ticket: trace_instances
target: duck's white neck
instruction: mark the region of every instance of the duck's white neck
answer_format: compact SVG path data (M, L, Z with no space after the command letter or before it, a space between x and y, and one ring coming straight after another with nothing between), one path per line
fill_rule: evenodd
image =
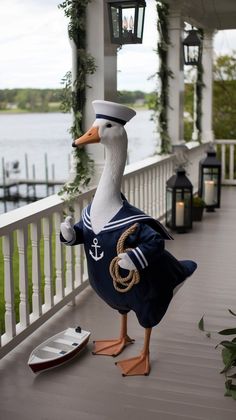
M121 184L127 156L127 140L126 131L123 136L107 145L106 146L106 157L104 169L92 203L90 215L93 231L96 233L100 232L105 225L112 219L121 208L123 204L120 193L121 189Z

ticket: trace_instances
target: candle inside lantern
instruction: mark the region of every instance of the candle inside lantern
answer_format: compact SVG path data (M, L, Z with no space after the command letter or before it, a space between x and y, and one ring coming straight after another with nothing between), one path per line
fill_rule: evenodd
M123 20L123 24L122 24L124 32L125 31L129 30L128 29L128 21L126 16L124 16Z
M184 202L180 201L182 202L176 202L176 226L184 226Z
M205 186L204 193L204 200L206 205L213 205L214 203L214 181L212 180L206 180L208 181L204 181L204 188Z
M132 32L134 31L134 23L133 16L131 16L129 20L129 31Z

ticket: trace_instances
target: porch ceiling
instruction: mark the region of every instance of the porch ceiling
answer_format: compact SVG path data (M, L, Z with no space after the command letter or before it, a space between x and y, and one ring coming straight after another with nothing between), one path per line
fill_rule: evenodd
M185 20L190 23L202 28L219 30L232 29L236 29L236 1L234 0L191 0L178 0L180 1L172 0L166 0L166 3L170 4L173 8L180 7Z

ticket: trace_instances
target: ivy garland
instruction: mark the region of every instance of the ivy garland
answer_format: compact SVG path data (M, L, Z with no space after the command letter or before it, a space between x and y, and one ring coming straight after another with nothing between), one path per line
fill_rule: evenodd
M161 87L160 96L156 95L154 104L154 108L157 112L157 116L156 118L161 138L161 154L171 153L171 140L168 133L168 125L167 110L169 106L168 93L169 95L169 82L168 84L169 77L173 77L173 73L168 67L168 63L167 59L168 55L168 47L170 44L168 28L169 5L165 3L156 0L156 7L158 16L157 27L159 35L159 41L157 45L157 51L160 61L159 70L157 74L161 82ZM197 68L196 97L197 95L196 124L199 135L199 142L201 139L202 127L201 123L202 115L202 89L204 88L203 77L203 68L201 60ZM201 40L203 40L204 34L202 29L199 29Z
M198 131L198 140L201 141L202 127L201 121L202 119L202 90L205 86L203 82L203 69L202 60L199 61L197 68L197 72L196 91L196 127ZM202 43L203 41L204 33L202 29L199 29L199 33Z
M63 112L69 112L73 111L73 123L69 131L72 136L73 140L82 135L82 119L84 107L86 99L86 76L92 74L96 71L96 67L94 58L86 52L86 10L88 3L92 0L66 0L57 6L63 10L65 15L69 20L68 31L69 37L75 44L77 51L76 73L75 80L72 85L72 74L69 70L62 80L64 86L62 95L61 108ZM81 188L86 187L90 181L93 171L94 163L84 147L82 148L75 148L72 153L74 158L76 175L72 182L65 183L58 195L63 195L66 200L71 200L81 193Z
M171 152L171 141L170 137L168 133L168 125L167 110L169 106L169 101L168 97L169 91L169 77L174 77L171 71L168 67L168 63L167 59L168 53L168 47L170 44L168 29L168 24L169 6L166 4L156 0L156 6L158 17L157 23L157 27L159 35L159 40L157 46L157 51L160 61L159 72L158 70L157 74L161 81L161 90L159 98L156 94L156 99L155 108L158 113L157 120L160 134L161 138L161 154L167 154Z

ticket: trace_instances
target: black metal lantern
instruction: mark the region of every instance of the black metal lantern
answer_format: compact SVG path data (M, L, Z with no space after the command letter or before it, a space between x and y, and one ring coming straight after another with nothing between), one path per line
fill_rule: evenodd
M185 65L191 65L195 66L199 64L201 60L202 46L202 42L196 29L191 29L188 33L187 37L185 38L183 42L184 62Z
M109 0L108 3L108 9L111 40L112 43L121 45L124 44L131 44L142 43L144 22L145 10L146 4L144 0L125 0L121 1L113 0Z
M220 207L221 185L221 165L220 161L216 158L216 152L212 146L207 152L206 158L202 159L199 164L199 195L204 199L205 205L207 211L214 211L214 209Z
M185 232L192 228L192 207L193 187L189 179L187 178L185 170L180 168L175 172L177 173L167 180L166 187L166 225L172 229L178 232Z

